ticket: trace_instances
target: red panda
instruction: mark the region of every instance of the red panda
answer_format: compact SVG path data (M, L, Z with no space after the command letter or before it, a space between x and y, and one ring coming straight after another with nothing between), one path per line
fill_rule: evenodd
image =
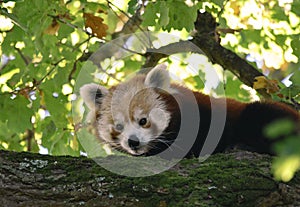
M272 141L263 135L263 131L264 127L273 121L278 119L287 118L299 124L300 116L298 112L285 104L276 102L262 102L244 103L228 98L214 98L199 92L190 90L182 86L170 82L169 74L164 65L159 65L154 68L146 75L138 75L109 89L93 83L84 85L80 89L80 93L83 100L90 110L89 117L92 121L98 138L113 148L130 154L136 156L150 156L159 154L167 150L176 157L176 154L183 153L185 157L194 156L198 157L204 145L211 126L212 112L212 102L217 107L216 114L221 113L224 108L223 102L226 102L226 110L227 114L223 132L219 137L212 138L218 141L211 153L223 152L229 147L237 145L247 146L248 149L261 153L265 153L274 154L271 147ZM180 129L184 124L182 120L183 115L185 117L187 133L180 135ZM195 121L197 126L196 133L194 128L189 131L189 126L194 124ZM196 105L196 112L192 110L194 98ZM201 120L192 119L197 116L197 112Z

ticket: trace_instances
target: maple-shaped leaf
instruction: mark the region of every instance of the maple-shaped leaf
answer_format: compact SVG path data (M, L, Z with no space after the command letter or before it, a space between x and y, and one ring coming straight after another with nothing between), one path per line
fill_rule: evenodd
M277 80L269 80L264 76L257 76L256 78L255 76L255 81L253 85L253 88L256 89L261 89L263 88L267 90L267 94L268 93L270 94L275 93L279 91L278 83Z
M103 23L103 19L100 17L95 16L92 14L88 13L84 13L85 23L85 27L91 29L93 34L99 38L102 38L106 36L106 31L108 28L108 26L107 25Z
M48 27L48 28L44 30L44 32L45 34L54 35L57 33L60 27L60 25L54 18L52 22Z

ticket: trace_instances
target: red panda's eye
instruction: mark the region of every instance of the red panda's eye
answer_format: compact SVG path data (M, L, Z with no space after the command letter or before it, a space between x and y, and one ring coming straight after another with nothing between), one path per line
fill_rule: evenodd
M147 119L145 118L143 118L139 120L139 125L141 126L145 126L147 123Z
M118 131L122 131L124 128L125 127L121 124L117 124L115 127L116 130Z

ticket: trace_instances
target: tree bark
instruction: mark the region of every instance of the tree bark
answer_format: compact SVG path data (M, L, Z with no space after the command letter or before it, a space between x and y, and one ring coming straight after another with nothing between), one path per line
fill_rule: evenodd
M196 159L184 159L172 168L162 173L147 177L128 177L115 174L104 169L91 159L85 157L53 156L34 154L24 152L20 153L4 151L0 151L0 206L105 206L156 206L160 207L171 206L258 206L300 206L300 176L298 175L288 184L281 183L274 181L270 172L270 156L242 151L213 155L203 162ZM122 162L123 156L110 156L105 158L98 158L105 162L118 159Z

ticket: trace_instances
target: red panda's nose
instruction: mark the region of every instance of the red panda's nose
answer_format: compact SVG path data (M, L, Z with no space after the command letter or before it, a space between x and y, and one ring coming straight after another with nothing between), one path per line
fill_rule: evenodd
M128 140L128 144L131 149L134 150L135 150L139 147L140 143L139 138L135 135L131 135Z

